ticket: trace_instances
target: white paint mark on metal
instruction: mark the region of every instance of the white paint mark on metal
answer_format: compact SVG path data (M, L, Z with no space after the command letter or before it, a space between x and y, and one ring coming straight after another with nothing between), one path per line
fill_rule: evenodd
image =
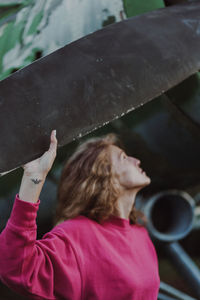
M4 30L7 26L7 24L4 24L4 25L0 27L0 38L3 36L4 32Z
M20 22L24 22L24 31L21 39L21 43L18 44L4 55L3 60L3 70L4 72L9 69L23 68L27 63L27 58L30 54L35 52L35 49L40 49L43 57L62 47L92 32L94 32L102 28L103 22L110 16L114 16L116 22L122 21L121 13L123 10L123 0L117 0L67 0L58 1L52 0L41 0L35 2L19 11L16 16L15 25L19 24ZM43 17L37 28L37 31L33 33L29 32L30 27L35 17L40 13L41 9L43 10Z
M200 19L195 19L197 20L191 19L183 19L182 22L188 27L194 30L195 30L196 34L199 35L200 33Z

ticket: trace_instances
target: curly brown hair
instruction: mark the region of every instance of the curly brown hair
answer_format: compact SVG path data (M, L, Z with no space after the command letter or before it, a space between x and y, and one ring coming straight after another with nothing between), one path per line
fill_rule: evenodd
M111 215L120 216L119 210L117 209L116 204L120 191L114 183L114 178L108 149L110 145L115 145L124 148L124 147L117 134L111 133L104 136L91 138L80 144L72 156L68 160L64 167L59 181L57 197L58 199L54 221L54 226L68 219L71 219L79 215L83 215L94 220L100 224L111 216ZM129 215L130 224L134 224L137 223L137 218L142 218L142 213L136 210L134 204Z

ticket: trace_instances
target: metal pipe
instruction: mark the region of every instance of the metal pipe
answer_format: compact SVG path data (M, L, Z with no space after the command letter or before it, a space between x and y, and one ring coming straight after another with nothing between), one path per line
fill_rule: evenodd
M159 294L161 295L157 298L163 300L167 299L165 300L169 299L167 298L164 297L168 297L161 293L160 292L165 292L166 293L170 295L171 296L176 297L174 298L168 298L170 299L185 300L196 300L196 299L186 294L171 286L161 281L160 284L160 291Z
M182 275L189 284L198 298L199 300L200 298L200 272L198 268L192 260L179 244L176 242L172 242L174 243L163 243L163 247L164 249L171 258L173 262L177 269Z
M195 230L200 230L200 207L196 207L194 211L194 215L195 215L193 227L192 229Z
M159 241L166 242L172 242L177 241L185 237L191 230L193 225L194 219L194 213L195 203L193 198L187 193L183 191L173 189L160 192L152 196L147 202L142 209L148 220L147 226L150 233L153 238Z
M177 300L177 298L173 298L164 294L160 293L158 295L158 300Z
M200 273L198 268L195 264L178 243L177 241L187 236L192 229L194 221L194 217L195 201L190 195L183 191L173 190L167 190L156 194L148 200L143 209L144 212L148 220L148 229L152 238L162 243L165 250L170 256L175 265L190 285L196 295L200 298Z

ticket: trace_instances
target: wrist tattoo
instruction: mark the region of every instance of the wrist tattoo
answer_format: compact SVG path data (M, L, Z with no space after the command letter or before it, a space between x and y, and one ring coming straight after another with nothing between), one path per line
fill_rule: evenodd
M42 180L35 179L31 179L31 182L32 180L35 184L39 184Z

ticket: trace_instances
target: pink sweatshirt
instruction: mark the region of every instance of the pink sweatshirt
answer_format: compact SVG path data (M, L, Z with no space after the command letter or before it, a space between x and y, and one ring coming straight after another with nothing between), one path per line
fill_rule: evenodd
M55 227L49 232L45 234L41 240L36 240L37 229L36 218L40 200L36 203L29 203L19 199L19 195L17 193L11 214L6 226L0 235L0 278L3 283L20 294L26 295L31 299L104 300L157 300L160 281L158 271L158 262L156 253L147 231L144 227L137 225L130 225L128 220L113 216L102 225L82 215L70 220L65 221Z

